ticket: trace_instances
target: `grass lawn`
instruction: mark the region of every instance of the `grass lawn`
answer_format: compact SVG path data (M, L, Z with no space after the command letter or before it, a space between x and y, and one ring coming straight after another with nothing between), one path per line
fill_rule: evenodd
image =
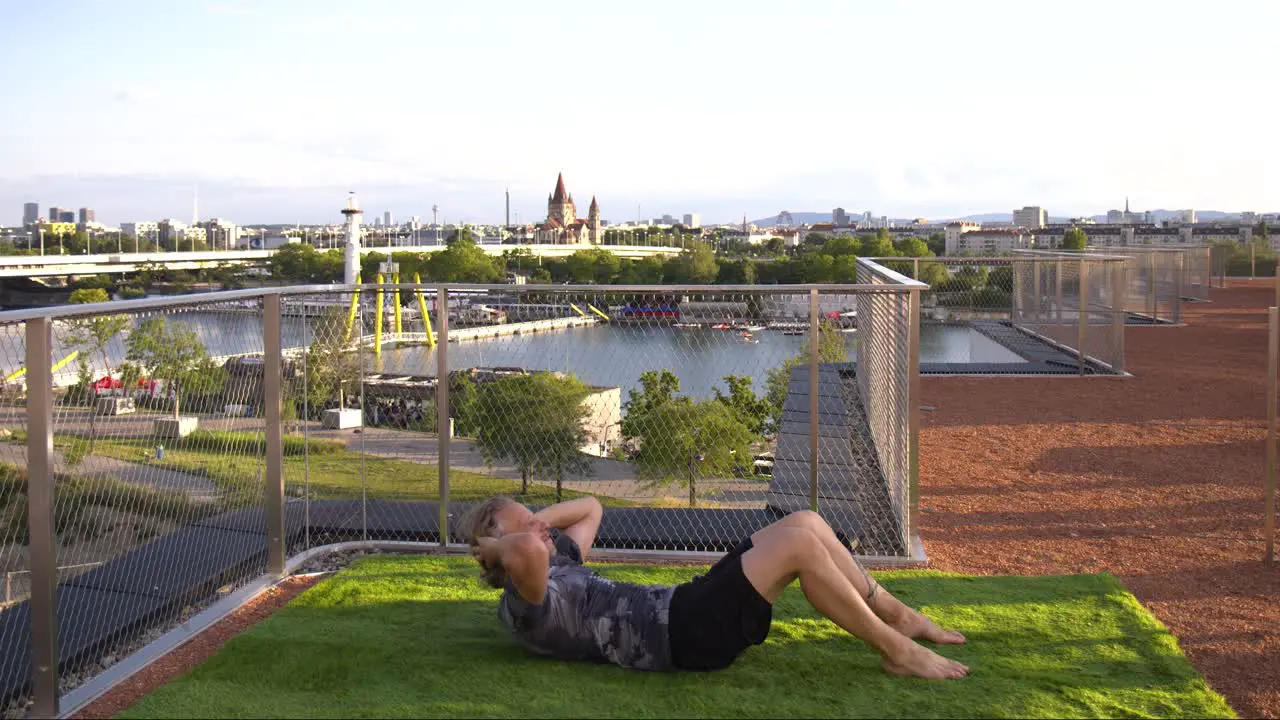
M261 473L265 472L254 443L261 442L254 433L209 433L218 443L210 447L183 447L166 444L163 461L148 461L152 465L205 477L233 495L243 493L246 500L257 502L261 493ZM304 477L309 476L312 493L317 499L347 499L361 497L361 456L330 441L311 441L319 449L305 458L300 454L301 438L294 438L297 452L287 448L284 463L285 481L291 487L302 487ZM402 460L365 456L364 461L364 482L370 498L426 501L439 499L438 469L433 465ZM522 502L541 505L556 502L554 488L532 482L526 495L519 495L520 482L455 470L450 472L450 494L452 499L461 501L478 500L497 494L511 495ZM155 451L155 441L151 438L127 439L97 439L94 454L137 463L144 455ZM633 502L600 496L601 503L610 506L631 506ZM59 436L57 448L70 447L72 439ZM565 490L563 499L572 499L587 494Z
M525 652L497 623L496 592L479 586L469 558L379 556L363 560L300 596L279 613L232 640L211 660L144 699L123 717L951 717L1235 717L1223 699L1209 688L1180 652L1173 636L1110 576L968 577L921 570L876 573L885 586L905 601L968 636L970 644L941 650L973 668L969 679L939 682L891 677L880 671L878 655L811 611L795 586L777 603L772 633L764 646L750 649L729 669L713 674L651 673L545 659ZM694 576L698 568L601 565L602 573L619 580L673 584Z

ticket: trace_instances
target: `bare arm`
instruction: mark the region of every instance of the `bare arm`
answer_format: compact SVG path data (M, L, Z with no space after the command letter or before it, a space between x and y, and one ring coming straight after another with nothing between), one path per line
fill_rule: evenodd
M549 561L549 552L542 540L530 533L512 533L497 539L486 537L478 538L478 546L472 553L485 565L501 564L523 599L533 605L541 605L546 596Z
M585 561L597 534L603 513L603 507L596 498L588 496L556 504L535 513L535 517L543 521L550 527L561 530L577 543Z

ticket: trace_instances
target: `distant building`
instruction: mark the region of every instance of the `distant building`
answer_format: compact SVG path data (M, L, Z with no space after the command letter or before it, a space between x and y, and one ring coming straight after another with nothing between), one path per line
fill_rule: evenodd
M832 210L832 224L834 225L841 226L848 225L849 217L845 209L838 207Z
M51 206L48 211L47 222L54 223L60 222L61 210L58 206Z
M980 229L958 234L953 242L949 241L946 247L946 254L966 254L987 255L1011 252L1015 250L1028 249L1032 247L1034 235L1022 228Z
M696 229L701 227L701 219L699 214L693 213L683 214L682 223L686 228Z
M1044 228L1048 223L1048 218L1047 213L1044 208L1037 206L1026 206L1018 210L1013 210L1013 226L1031 229L1037 229Z
M1128 198L1126 198L1124 210L1109 210L1106 217L1107 224L1119 225L1150 224L1150 213L1135 213L1130 210Z
M1257 224L1258 220L1258 216L1256 212L1241 212L1241 223L1251 225Z
M138 222L129 222L121 223L121 232L128 236L144 240L156 241L158 237L158 222L140 221Z
M953 221L944 227L944 254L951 255L969 251L962 249L961 239L965 234L979 231L982 227L979 223L968 221Z
M393 226L393 215L392 211L388 210L384 212L384 216L383 224L387 226Z
M92 223L96 221L95 211L91 208L85 208L81 207L79 211L78 221L80 225L87 225L88 223Z
M205 238L210 249L230 249L237 246L239 238L239 229L237 225L221 218L214 218L201 224L206 234Z
M207 234L204 228L197 226L189 226L185 223L174 219L166 219L158 223L157 242L162 249L177 251L190 251L206 244Z
M23 210L23 226L30 226L36 224L39 220L39 207L38 203L30 203L24 203Z
M1185 209L1178 212L1177 222L1181 224L1188 225L1197 224L1197 215L1195 209Z
M536 242L542 244L573 244L584 243L599 244L601 240L601 229L600 212L596 198L592 198L586 220L580 219L577 215L576 205L571 194L567 192L562 175L559 174L555 189L548 199L547 219L537 227Z

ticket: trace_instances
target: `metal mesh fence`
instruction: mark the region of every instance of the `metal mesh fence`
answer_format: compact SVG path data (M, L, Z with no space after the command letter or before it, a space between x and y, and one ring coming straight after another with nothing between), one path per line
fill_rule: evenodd
M0 320L0 361L7 376L0 399L7 435L0 439L0 560L8 606L0 610L0 692L6 700L31 691L29 583L48 577L56 581L57 679L66 690L301 550L344 539L441 541L441 524L453 525L469 504L499 493L535 506L590 494L609 507L598 544L603 548L721 551L788 512L816 507L857 554L902 557L909 551L915 449L919 328L911 294L921 287L870 262L860 261L860 285L811 288L520 286L440 288L403 284L266 293L245 291L163 302L147 301L49 312L53 401L34 400L52 413L52 520L31 531L53 540L54 561L35 569L28 560L26 423L28 394L20 372L26 365L25 311ZM278 427L267 420L277 396L281 404ZM279 378L266 348L280 346Z
M1014 285L1013 258L969 258L930 257L926 258L871 258L875 263L904 276L925 283L930 287L921 294L921 308L925 322L959 323L988 320L1008 320L1012 314Z
M0 624L0 643L5 647L30 648L30 616L16 614L16 604L28 598L30 583L30 557L28 549L28 522L26 452L27 423L24 403L23 380L26 352L24 323L5 323L0 325L0 370L5 378L0 390L0 412L4 416L0 438L0 574L3 590L1 613L15 612L15 620ZM29 652L0 653L0 678L26 678L30 661ZM0 708L7 706L7 699L0 696Z
M906 518L908 522L901 525L898 538L904 544L909 542L909 511L913 480L918 480L918 468L914 468L911 427L918 422L918 387L913 384L913 364L918 368L919 310L912 305L921 302L907 294L868 294L859 297L858 308L860 339L858 351L858 383L862 408L866 415L891 506L898 518ZM858 282L868 284L893 284L897 280L873 263L859 263ZM916 340L912 342L913 326Z
M1089 249L1088 253L1116 257L1127 257L1126 268L1127 287L1125 309L1131 316L1155 323L1181 323L1183 299L1208 299L1207 283L1211 280L1204 273L1207 267L1203 248L1152 248L1108 247Z
M264 466L262 319L258 302L203 304L133 313L103 314L59 320L53 326L54 356L79 355L54 376L54 532L59 574L59 602L81 610L61 617L60 660L64 680L101 669L92 646L129 637L142 628L180 621L196 606L226 593L264 571L266 540L261 518Z
M1013 263L1015 292L1013 318L1015 327L1043 338L1067 350L1074 358L1073 362L1082 374L1096 363L1116 373L1124 370L1124 328L1128 314L1124 309L1128 296L1125 269L1128 262L1121 258L1073 254L1054 255L1047 253L1019 258Z
M1037 357L1045 373L1067 362L1081 371L1080 350L1089 367L1100 365L1118 373L1124 366L1123 324L1133 316L1123 311L1124 304L1137 305L1128 295L1145 298L1144 292L1123 291L1126 275L1118 273L1124 258L1025 250L1012 256L985 258L871 258L878 265L929 285L921 294L920 313L924 324L967 325L979 330L978 334L999 336L999 347L974 347L970 362L1015 363ZM1088 311L1081 323L1081 268L1086 275L1084 287L1089 294ZM1163 286L1176 288L1176 277L1164 278ZM1058 350L1046 354L1046 342Z

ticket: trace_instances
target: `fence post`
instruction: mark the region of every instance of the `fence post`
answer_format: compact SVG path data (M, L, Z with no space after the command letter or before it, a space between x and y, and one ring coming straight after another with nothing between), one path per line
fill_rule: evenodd
M1266 482L1264 507L1265 561L1268 566L1274 565L1275 525L1275 509L1277 446L1277 374L1280 364L1280 309L1274 306L1269 309L1267 400L1268 433L1266 452Z
M1056 259L1055 264L1056 286L1055 297L1057 320L1058 324L1064 322L1063 305L1063 263L1061 259Z
M920 261L918 257L914 257L913 260L913 273L911 279L919 281L919 265Z
M921 290L914 289L909 292L908 307L909 326L908 335L908 396L907 400L908 444L908 530L906 541L910 542L911 533L918 532L920 463L919 439L921 415L920 407L922 400L919 367L920 352L921 302ZM907 548L910 553L909 543Z
M1034 301L1032 307L1032 321L1037 322L1041 321L1042 307L1040 261L1037 257L1030 260L1030 265L1033 269L1033 293Z
M1125 329L1127 317L1126 303L1127 299L1126 276L1126 261L1118 261L1112 263L1114 267L1111 280L1112 286L1112 340L1114 349L1113 362L1113 370L1117 373L1124 373L1125 357ZM1125 295L1125 300L1120 300L1121 292Z
M268 573L276 577L284 576L286 552L282 424L282 379L281 294L268 292L263 299L264 327L264 356L263 395L265 423L265 494L264 503L268 544Z
M448 353L449 341L448 290L444 286L437 289L436 311L437 339L437 379L436 394L437 416L439 501L439 543L442 549L447 547L449 526L448 518L449 494L450 437L452 433L451 418L449 403L449 376Z
M31 621L31 674L34 703L31 712L34 717L54 718L59 715L58 666L59 646L56 603L56 548L54 522L53 429L52 355L51 320L45 316L28 321L26 325L27 409L28 437L27 443L29 548L31 585L28 603Z
M1202 283L1205 290L1205 297L1207 301L1210 297L1210 291L1212 284L1212 247L1207 247L1203 249L1205 254L1204 265L1204 269L1202 273Z
M1147 298L1148 314L1154 321L1158 321L1158 304L1156 288L1157 281L1155 257L1155 253L1148 251L1146 254L1147 264Z
M1078 310L1078 321L1077 356L1080 376L1085 374L1086 353L1085 349L1089 316L1088 280L1087 275L1089 269L1086 265L1084 257L1079 260L1078 281L1078 293L1079 297Z
M1250 276L1251 280L1256 278L1256 245L1251 241L1249 245L1250 249Z
M1173 314L1172 321L1176 324L1181 322L1181 308L1183 293L1183 275L1185 267L1183 252L1179 252L1174 253L1174 272L1175 282L1173 304Z
M810 483L810 509L814 512L818 512L818 481L819 405L819 297L817 288L811 288L809 299L810 335L809 379L810 461L809 475Z

